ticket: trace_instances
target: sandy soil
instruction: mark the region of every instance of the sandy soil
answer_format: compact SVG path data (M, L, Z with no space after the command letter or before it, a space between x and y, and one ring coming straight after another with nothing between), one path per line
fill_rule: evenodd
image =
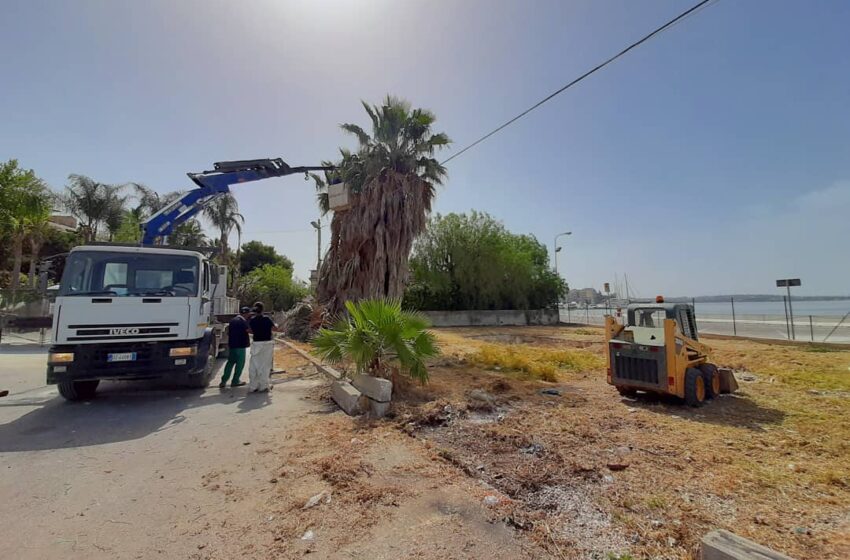
M727 528L801 560L850 558L850 442L850 352L793 348L738 341L712 341L717 363L737 369L742 390L694 410L664 399L623 399L605 382L599 329L554 328L452 329L437 332L445 354L431 364L432 381L428 386L403 385L390 418L379 421L348 418L328 403L327 385L297 353L279 347L272 398L244 396L239 390L182 391L115 385L87 404L64 404L51 387L34 387L0 400L1 536L7 554L15 558L301 558L554 558L563 559L694 558L699 538L712 528Z

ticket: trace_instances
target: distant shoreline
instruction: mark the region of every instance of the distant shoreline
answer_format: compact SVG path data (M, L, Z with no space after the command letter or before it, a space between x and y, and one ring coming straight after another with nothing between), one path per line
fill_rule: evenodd
M779 295L757 294L758 295L737 294L733 295L699 296L693 298L687 297L677 297L665 298L666 301L674 302L719 303L728 303L733 297L736 302L780 302L784 301L784 295ZM792 294L791 301L841 301L850 300L850 296L796 296Z

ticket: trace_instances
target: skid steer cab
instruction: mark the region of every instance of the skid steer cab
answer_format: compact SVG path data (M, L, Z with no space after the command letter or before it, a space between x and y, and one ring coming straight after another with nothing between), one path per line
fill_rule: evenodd
M621 395L634 396L640 391L677 396L692 406L699 406L721 393L721 374L717 367L708 361L710 350L707 346L699 342L694 311L692 305L665 303L660 296L656 303L632 304L628 306L624 325L612 316L607 316L605 330L608 352L607 382L616 387Z

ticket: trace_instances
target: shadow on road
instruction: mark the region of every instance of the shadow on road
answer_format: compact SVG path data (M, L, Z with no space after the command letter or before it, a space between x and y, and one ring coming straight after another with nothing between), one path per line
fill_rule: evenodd
M269 396L247 394L247 387L222 391L211 388L206 390L178 388L154 382L142 381L138 382L102 382L94 399L83 402L67 402L53 391L45 388L0 400L0 414L12 408L28 406L37 408L0 426L0 452L43 450L82 447L138 439L157 432L163 432L186 420L185 411L204 406L238 404L239 412L246 413L270 404Z
M778 424L784 420L786 414L779 410L760 405L744 394L739 394L722 395L699 408L690 407L674 397L663 396L649 393L640 395L634 400L626 399L622 401L629 406L659 413L668 414L698 422L743 428L754 431L763 432L765 425Z

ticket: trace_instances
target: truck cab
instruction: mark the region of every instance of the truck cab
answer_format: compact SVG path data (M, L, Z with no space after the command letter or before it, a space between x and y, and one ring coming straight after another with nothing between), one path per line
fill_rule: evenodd
M230 298L223 295L222 271L203 254L193 250L158 247L137 247L106 245L89 245L75 248L69 253L54 306L52 343L48 354L47 383L58 384L61 395L70 400L91 398L101 380L131 380L167 377L194 387L206 387L214 373L214 362L223 335L214 315L228 309L214 309L214 303L227 306Z

